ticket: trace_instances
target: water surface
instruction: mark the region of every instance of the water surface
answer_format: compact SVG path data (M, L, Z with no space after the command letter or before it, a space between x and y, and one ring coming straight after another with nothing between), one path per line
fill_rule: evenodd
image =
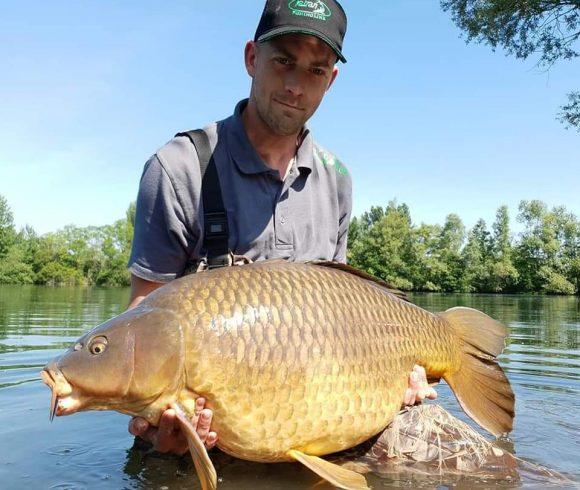
M48 421L49 390L39 380L38 373L47 361L59 353L89 328L123 311L129 296L128 289L95 289L0 285L0 489L91 488L115 489L152 488L174 489L199 487L192 465L185 459L156 457L131 449L133 441L127 430L128 417L110 412L90 412ZM503 295L430 295L413 295L414 302L431 311L442 311L451 306L462 305L477 308L504 322L509 328L508 347L500 358L514 389L517 399L515 429L511 435L512 447L518 457L580 479L580 356L578 335L580 328L580 300L574 297L519 296ZM220 479L220 489L310 488L318 482L317 477L297 464L253 464L218 454L213 456ZM508 483L476 480L459 480L441 475L431 475L419 479L403 474L380 478L371 475L368 479L373 488L450 488L514 487ZM441 384L439 402L453 413L464 418L447 386ZM521 484L525 487L542 487L545 483L524 474ZM318 485L318 489L330 487Z

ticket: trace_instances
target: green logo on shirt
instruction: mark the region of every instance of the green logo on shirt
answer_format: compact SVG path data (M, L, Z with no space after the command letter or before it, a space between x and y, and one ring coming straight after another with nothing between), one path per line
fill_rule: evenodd
M333 167L339 175L347 175L348 171L346 168L337 158L323 150L318 150L318 154L324 167Z
M321 0L314 1L306 0L291 0L288 5L289 9L291 10L293 15L312 18L325 21L332 15L330 8Z

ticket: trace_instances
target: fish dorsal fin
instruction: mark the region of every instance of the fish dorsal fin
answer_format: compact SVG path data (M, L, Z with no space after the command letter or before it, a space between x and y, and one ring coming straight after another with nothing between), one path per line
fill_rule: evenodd
M305 454L296 450L290 450L287 455L303 464L322 478L337 487L347 490L368 490L369 488L363 475L339 466L335 464L318 457Z
M175 411L180 427L184 434L188 442L189 449L201 484L202 490L215 490L217 487L217 474L205 447L197 433L191 422L180 406L173 404L172 407Z
M368 281L376 284L387 290L391 294L405 301L410 302L408 295L404 292L392 286L386 282L378 278L344 263L329 261L310 261L309 264L331 268L343 271L352 274Z

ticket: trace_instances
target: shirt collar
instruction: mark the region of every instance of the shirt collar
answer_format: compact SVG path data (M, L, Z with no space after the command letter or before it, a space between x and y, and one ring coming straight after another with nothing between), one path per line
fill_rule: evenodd
M244 99L237 104L235 108L234 113L226 122L228 143L230 154L232 158L241 172L247 174L278 173L266 165L253 147L248 137L243 124L242 113L248 103L248 99ZM297 152L296 165L300 172L305 172L310 173L313 166L313 144L312 137L308 128L304 126L301 136L301 140Z

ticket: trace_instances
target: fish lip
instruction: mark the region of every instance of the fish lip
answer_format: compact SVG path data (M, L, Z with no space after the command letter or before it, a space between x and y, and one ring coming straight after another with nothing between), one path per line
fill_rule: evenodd
M46 366L40 373L42 380L49 388L53 389L56 383L48 368Z
M76 400L70 396L73 391L71 386L54 362L42 369L41 374L42 381L52 390L49 415L49 420L52 421L54 417L68 414L76 411L78 403L74 403Z

